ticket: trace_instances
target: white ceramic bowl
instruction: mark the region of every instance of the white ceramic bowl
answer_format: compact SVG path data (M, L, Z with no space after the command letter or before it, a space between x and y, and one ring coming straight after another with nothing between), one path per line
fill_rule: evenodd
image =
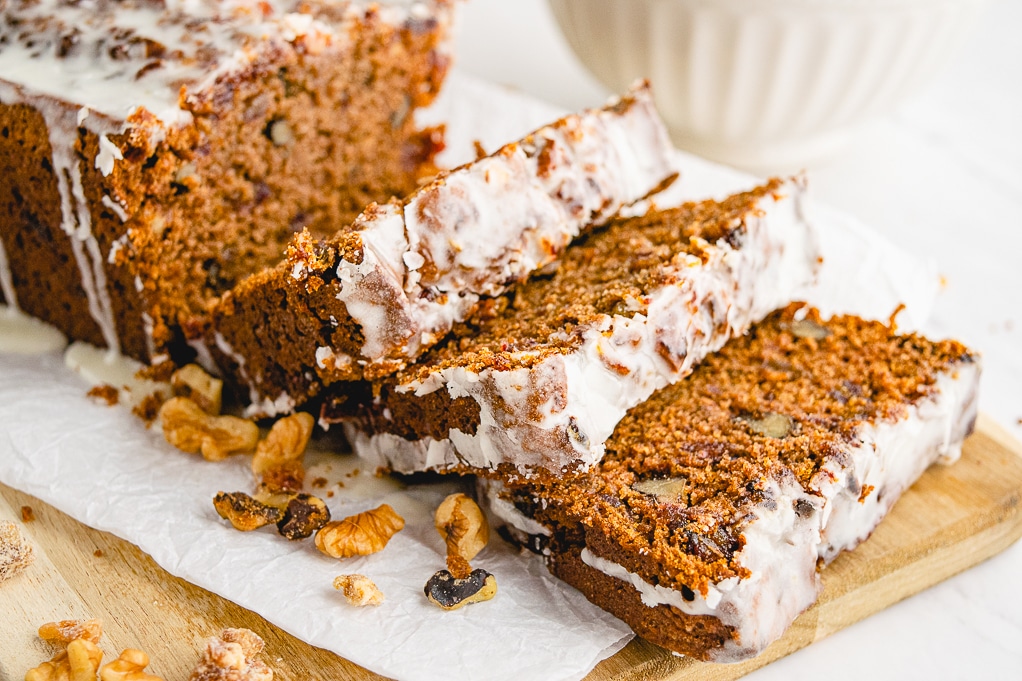
M705 157L760 171L789 170L828 155L847 142L856 128L873 117L888 113L938 71L978 18L984 0L548 0L564 34L585 65L608 87L621 92L638 77L651 79L659 107L677 144Z

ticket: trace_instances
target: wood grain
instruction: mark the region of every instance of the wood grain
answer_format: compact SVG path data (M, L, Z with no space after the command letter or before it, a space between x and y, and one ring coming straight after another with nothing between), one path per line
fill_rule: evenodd
M40 623L57 619L97 617L104 621L104 650L109 660L125 647L140 647L152 657L150 671L169 681L186 680L205 638L228 626L244 626L257 632L267 641L266 660L280 680L343 679L366 681L382 678L328 652L307 645L237 605L167 574L135 546L83 525L34 498L0 485L0 519L15 520L36 548L36 562L23 573L0 587L0 681L21 681L26 670L49 658L50 650L34 634ZM1022 536L1022 446L992 421L981 418L976 432L966 443L962 459L952 467L935 466L903 497L874 535L854 552L840 557L823 573L824 590L818 603L797 619L787 634L755 659L736 665L710 665L679 658L638 638L592 671L590 681L630 680L721 681L734 679L845 627L992 556ZM22 524L21 506L31 506L36 520Z

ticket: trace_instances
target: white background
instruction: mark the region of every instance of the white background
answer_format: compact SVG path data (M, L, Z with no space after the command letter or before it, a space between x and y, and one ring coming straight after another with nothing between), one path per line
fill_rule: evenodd
M977 29L946 70L910 102L892 115L869 124L849 150L809 169L814 196L864 221L904 248L935 260L946 282L927 330L931 335L955 336L983 353L985 369L981 408L1022 440L1022 138L1022 4L1016 0L992 1ZM1017 544L992 560L749 676L756 681L807 679L893 681L907 679L1022 679L1022 544ZM457 57L458 68L571 110L598 104L610 93L589 76L564 43L544 0L472 0L463 6Z

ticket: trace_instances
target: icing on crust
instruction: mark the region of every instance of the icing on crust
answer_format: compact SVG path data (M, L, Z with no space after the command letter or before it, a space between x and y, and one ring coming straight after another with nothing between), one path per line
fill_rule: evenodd
M627 410L649 397L653 392L688 375L703 356L720 348L731 336L742 334L755 322L796 297L800 287L812 282L819 259L814 232L802 217L803 181L791 180L760 200L746 218L747 232L739 248L723 241L712 245L703 241L700 257L687 253L675 259L664 277L667 283L648 294L645 313L629 317L604 315L602 321L581 332L581 343L570 352L554 353L537 362L529 362L524 350L520 368L472 370L462 366L448 366L396 388L419 396L446 389L452 398L469 397L480 405L480 422L474 434L452 429L446 439L407 440L389 433L367 434L357 423L345 423L346 433L356 452L374 465L404 472L465 466L488 470L507 463L523 469L537 465L555 471L570 465L590 466L603 456L604 443Z
M360 360L364 364L382 364L393 370L412 360L470 314L482 296L494 296L555 260L561 250L586 228L604 223L621 209L644 198L675 175L667 133L655 109L648 86L644 84L604 108L568 116L489 156L445 174L403 202L370 207L353 226L361 245L356 259L341 258L335 273L344 284L338 296L365 336ZM293 278L303 281L311 268L296 260L291 269ZM317 359L327 356L329 348L319 349Z
M978 363L960 363L952 369L938 373L932 396L908 407L896 420L864 422L803 488L788 470L765 481L763 500L750 506L748 520L739 529L745 541L735 560L750 573L745 577L731 577L698 589L684 591L651 582L622 565L583 548L580 559L588 566L631 586L647 608L670 607L692 616L714 616L735 633L708 656L715 662L735 662L753 656L782 635L795 618L816 601L821 585L817 569L818 559L828 563L843 551L853 549L868 537L905 490L933 463L955 461L977 415ZM477 485L491 514L509 526L509 534L524 545L546 545L533 538L550 536L551 531L500 497L503 487L498 481L486 480ZM877 490L863 496L862 490Z

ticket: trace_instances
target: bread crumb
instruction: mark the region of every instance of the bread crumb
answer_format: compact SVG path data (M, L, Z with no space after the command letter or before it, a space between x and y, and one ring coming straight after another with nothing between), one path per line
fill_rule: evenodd
M114 386L107 384L101 384L93 387L87 392L87 396L98 402L103 402L109 406L113 406L119 403L119 391Z
M133 413L144 421L147 427L151 426L158 416L160 408L164 400L162 394L157 392L146 396L132 409Z

